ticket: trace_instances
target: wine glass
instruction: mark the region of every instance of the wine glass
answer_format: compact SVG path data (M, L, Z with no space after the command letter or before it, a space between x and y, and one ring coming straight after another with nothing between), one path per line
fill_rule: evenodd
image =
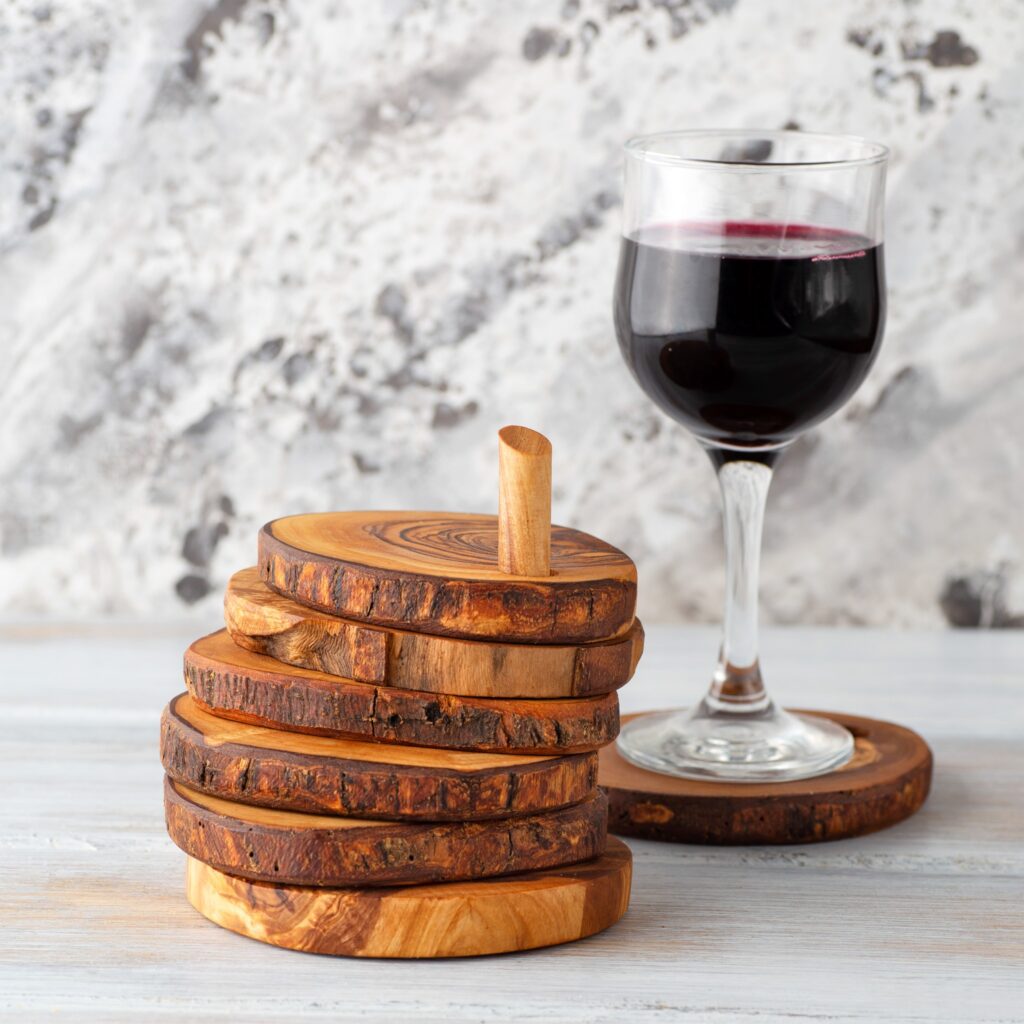
M757 603L760 545L765 502L775 460L796 437L840 408L863 382L879 349L886 314L882 247L886 147L855 137L785 131L675 131L636 138L626 144L624 222L614 304L615 325L621 352L640 386L664 412L692 432L711 458L722 493L727 575L723 638L709 692L695 708L636 718L622 728L620 751L635 764L671 775L732 781L793 780L825 773L845 763L854 752L851 733L828 719L789 713L773 704L762 681L758 658Z

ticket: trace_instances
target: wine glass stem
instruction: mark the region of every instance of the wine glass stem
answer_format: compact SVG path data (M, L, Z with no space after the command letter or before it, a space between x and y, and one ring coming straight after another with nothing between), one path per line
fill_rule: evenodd
M769 706L770 701L761 678L758 656L758 597L760 550L766 498L772 477L772 467L762 462L730 459L724 462L714 456L722 497L727 576L722 646L706 702L713 711L729 713L758 713Z

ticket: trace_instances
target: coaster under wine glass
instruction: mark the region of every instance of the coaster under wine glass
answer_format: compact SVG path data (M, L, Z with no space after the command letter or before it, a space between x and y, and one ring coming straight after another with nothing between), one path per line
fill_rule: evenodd
M624 636L633 623L636 597L636 567L622 551L589 534L557 525L550 528L550 572L540 576L510 574L499 567L499 520L498 516L454 513L356 511L288 516L266 524L259 533L259 569L262 579L281 594L313 608L349 619L454 637L554 644L575 644Z
M628 908L631 878L631 854L627 845L611 837L604 855L584 863L488 880L404 887L328 889L253 882L224 873L190 857L187 864L187 895L191 904L209 920L229 930L272 945L306 952L357 957L406 958L437 958L485 955L524 950L570 942L600 932L618 921Z
M674 842L721 845L747 845L804 843L846 838L886 828L916 813L929 793L932 771L932 753L923 739L913 731L893 723L840 713L803 711L838 722L853 733L856 747L852 759L838 770L813 778L781 783L734 783L680 778L649 771L627 762L613 743L599 754L599 783L609 795L609 830L623 835Z

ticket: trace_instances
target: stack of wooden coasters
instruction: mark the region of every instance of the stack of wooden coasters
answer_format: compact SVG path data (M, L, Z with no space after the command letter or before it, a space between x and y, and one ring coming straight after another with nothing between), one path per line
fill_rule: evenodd
M620 727L616 689L632 676L643 647L643 629L635 619L636 571L628 556L592 536L550 524L550 444L533 431L511 426L500 433L499 516L360 512L294 516L270 522L259 535L259 565L235 574L224 597L227 629L196 641L184 655L187 692L173 699L163 714L161 743L168 833L188 855L187 896L200 913L227 928L275 945L321 953L389 957L434 957L485 954L556 944L596 933L620 919L628 903L632 862L627 846L607 835L607 800L597 786L597 749L613 741Z

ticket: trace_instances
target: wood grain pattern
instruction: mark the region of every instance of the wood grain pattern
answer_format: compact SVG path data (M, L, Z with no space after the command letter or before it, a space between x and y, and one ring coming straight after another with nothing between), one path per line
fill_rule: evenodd
M185 853L219 869L251 879L312 886L371 886L476 879L575 863L601 854L606 842L607 800L600 792L571 807L521 818L459 823L411 823L306 814L241 804L205 794L166 779L164 794L166 825L171 838Z
M526 576L548 576L550 572L551 542L551 479L552 449L549 439L534 431L520 426L506 426L499 431L499 459L498 565L502 573Z
M189 901L205 917L224 928L269 944L307 952L358 957L427 958L475 956L538 948L573 941L607 929L624 915L629 903L632 858L628 846L612 837L603 855L585 863L484 881L384 888L319 889L254 882L224 873L189 857L186 886Z
M513 753L563 754L595 749L611 741L618 733L618 702L615 694L564 700L497 700L425 693L361 683L298 667L289 667L235 645L225 630L193 642L184 655L184 676L189 693L207 710L235 720L287 730L453 749Z
M226 627L237 645L286 663L367 682L376 682L399 688L466 696L539 699L590 696L615 690L631 678L644 648L644 631L638 619L621 639L575 646L522 644L462 639L357 623L311 609L276 593L261 581L256 567L237 572L228 583L224 603Z
M170 701L161 718L161 762L169 777L194 789L229 800L295 811L362 817L435 821L467 821L521 816L560 808L589 798L596 788L597 758L591 753L556 757L468 753L290 733L238 723L206 713L185 693Z
M280 593L309 606L350 619L445 635L519 642L572 644L614 638L627 632L634 620L637 572L632 561L618 549L590 535L564 527L551 527L551 576L514 578L500 572L497 555L498 533L496 516L444 513L394 512L346 512L292 516L269 522L259 534L259 568L262 579Z
M807 843L846 838L888 828L915 813L928 797L932 771L932 754L927 744L913 731L888 722L838 713L802 712L836 720L855 734L855 754L850 762L837 771L815 778L784 783L733 784L675 778L639 768L626 761L613 745L600 753L599 783L610 796L610 830L623 835L676 842L736 845Z
M225 625L235 643L247 649L290 664L325 672L363 682L384 683L395 673L389 665L389 631L385 628L344 619L309 608L279 594L262 582L258 569L253 567L238 571L229 579L224 598Z

